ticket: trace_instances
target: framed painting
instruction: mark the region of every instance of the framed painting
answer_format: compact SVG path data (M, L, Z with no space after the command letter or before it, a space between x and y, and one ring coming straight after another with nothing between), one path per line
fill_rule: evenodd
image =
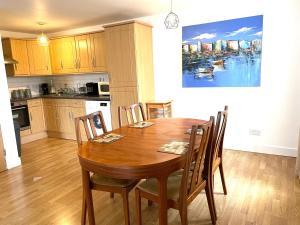
M182 31L182 86L187 88L190 87L259 87L261 78L261 63L262 43L263 15L249 17L229 20L189 26L183 26Z

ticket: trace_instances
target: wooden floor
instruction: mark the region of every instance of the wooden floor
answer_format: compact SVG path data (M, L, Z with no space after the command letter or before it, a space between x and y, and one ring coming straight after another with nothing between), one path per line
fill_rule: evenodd
M76 154L76 145L75 141L69 141L49 138L30 143L23 146L22 166L5 172L0 173L0 225L67 225L80 224L82 190L81 189L81 177L80 168ZM224 196L221 192L221 186L219 174L215 178L215 192L218 215L218 225L295 225L300 224L300 183L294 176L295 159L293 158L226 150L224 167L228 191L228 195ZM124 225L121 196L116 195L115 199L110 199L108 193L97 191L93 193L95 207L96 223L100 225ZM189 207L189 225L206 225L211 223L205 196L202 192ZM143 224L148 225L158 224L157 213L157 206L148 207L146 201L142 201ZM168 210L169 225L180 225L180 218L176 210ZM134 191L130 195L131 222L135 225L135 216Z

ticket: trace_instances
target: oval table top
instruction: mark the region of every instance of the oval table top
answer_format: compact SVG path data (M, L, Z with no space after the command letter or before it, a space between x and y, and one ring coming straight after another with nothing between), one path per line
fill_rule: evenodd
M183 158L181 155L159 152L158 150L164 145L172 141L183 141L188 142L190 135L185 132L194 125L199 125L208 122L204 120L180 118L164 118L162 119L158 119L148 120L154 123L153 125L145 128L138 128L128 127L128 126L113 130L112 133L120 134L125 136L118 140L110 143L87 142L80 146L79 145L78 152L79 160L82 167L87 170L118 178L133 179L133 178L137 179L157 176L159 173L163 173L175 167L182 166Z

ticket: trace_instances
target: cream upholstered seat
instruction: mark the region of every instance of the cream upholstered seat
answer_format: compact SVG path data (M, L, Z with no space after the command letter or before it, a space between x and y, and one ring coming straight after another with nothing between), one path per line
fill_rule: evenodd
M168 177L167 188L167 193L168 199L171 199L175 201L178 201L179 197L180 185L181 185L182 177L182 170L181 172L177 172L172 174ZM158 195L158 184L157 179L153 178L152 178L141 182L141 183L137 186L144 191L149 192L155 195Z
M116 179L109 177L104 176L99 174L94 174L91 176L91 180L93 184L104 185L109 186L122 187L126 187L131 185L137 182L136 180L120 179Z

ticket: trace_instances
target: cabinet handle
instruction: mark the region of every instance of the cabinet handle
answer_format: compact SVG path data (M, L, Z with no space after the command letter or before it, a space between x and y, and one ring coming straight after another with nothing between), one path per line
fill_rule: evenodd
M29 113L30 117L31 122L33 119L32 120L32 116L31 112Z
M18 69L17 64L14 64L14 68L16 72Z
M78 60L78 69L81 67L80 60Z
M95 58L94 56L92 61L93 67L96 67L96 63Z
M46 69L48 72L48 65L46 65Z
M63 69L63 64L61 60L61 69Z

